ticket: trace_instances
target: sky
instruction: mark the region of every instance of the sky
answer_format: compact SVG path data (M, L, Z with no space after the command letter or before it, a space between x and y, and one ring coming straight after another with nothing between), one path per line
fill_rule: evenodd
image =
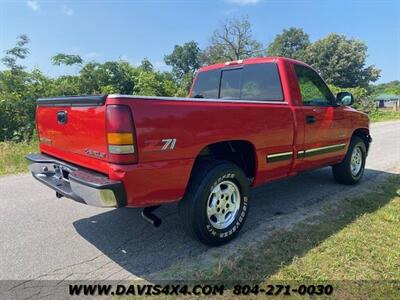
M164 55L171 53L175 45L196 40L202 49L208 45L212 32L220 26L227 18L247 16L251 22L254 38L267 45L285 28L294 27L302 28L309 35L312 42L334 32L364 41L368 47L367 65L372 64L382 70L378 83L400 80L400 1L333 1L319 0L315 1L265 0L133 0L102 1L98 0L65 1L46 0L0 0L0 56L4 55L5 50L13 47L17 36L25 32L30 38L30 54L24 63L28 68L38 67L51 77L67 73L73 74L78 72L78 67L53 66L50 60L56 53L79 54L86 61L102 61L124 59L136 65L144 58L148 58L158 70L169 70L163 61Z

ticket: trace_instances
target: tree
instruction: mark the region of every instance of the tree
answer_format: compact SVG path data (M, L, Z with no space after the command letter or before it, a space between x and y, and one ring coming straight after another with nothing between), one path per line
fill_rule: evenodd
M376 85L371 85L370 88L374 96L378 96L380 94L393 94L400 95L400 82L399 80L395 80L390 82Z
M68 54L59 53L54 56L53 56L51 60L53 65L57 65L59 66L62 64L69 66L76 64L81 64L83 63L83 59L78 55Z
M112 93L172 96L185 94L177 86L172 73L155 71L149 59L144 59L139 67L134 67L126 61L109 61L104 63L92 62L86 63L77 55L71 55L59 53L52 58L53 65L71 65L78 64L80 68L79 75L66 75L55 78L49 78L37 69L26 71L23 65L18 64L18 59L25 59L29 53L29 49L26 45L30 41L26 35L20 35L15 46L6 52L5 57L1 60L6 67L5 70L0 71L0 141L9 140L19 141L30 138L34 135L35 125L35 116L36 98L65 95L98 94L108 94Z
M170 73L162 73L154 70L153 66L148 59L144 59L141 64L136 68L125 61L110 61L103 63L90 62L84 65L80 71L79 76L79 81L82 93L87 94L109 94L113 93L166 96L175 96L178 89ZM71 83L71 79L64 78L63 83L67 84Z
M15 46L14 47L10 49L5 51L6 54L1 60L3 64L14 72L19 71L21 71L25 68L22 66L17 64L17 60L20 59L25 59L29 53L29 48L25 47L29 43L29 39L26 34L22 34L17 37L17 41Z
M205 63L210 64L218 62L237 60L259 55L260 55L262 46L257 40L253 39L252 34L251 25L246 16L238 19L234 18L223 23L220 29L215 30L211 38L210 44L203 54L203 59Z
M345 89L329 84L330 89L335 95L340 92L344 91L352 93L354 97L354 103L353 107L357 109L365 111L369 111L374 108L375 104L372 100L369 93L367 88L360 87L346 88Z
M317 41L308 47L305 56L305 60L320 72L323 78L329 83L343 88L360 86L361 87L367 87L369 82L377 80L380 76L380 70L371 65L366 67L365 64L367 53L367 47L362 41L353 39L347 39L344 35L340 35L335 33L331 33L327 37Z
M17 59L25 59L29 53L29 48L26 46L30 39L25 35L20 35L17 39L16 45L12 48L6 51L6 55L1 61L8 68L0 72L0 141L5 140L14 140L19 141L24 139L28 139L32 136L35 126L34 120L35 116L36 98L44 96L48 96L51 92L51 80L36 68L29 72L24 70L25 67L17 63Z
M199 58L201 51L196 41L191 41L181 45L175 45L173 52L170 54L165 56L164 60L166 64L172 67L172 72L177 80L179 81L189 74L193 75L195 71L201 67L200 58Z
M160 96L175 96L176 92L177 92L177 88L174 82L170 76L168 76L168 73L154 72L138 72L136 79L137 84L135 86L134 92L135 94L151 96L151 95Z
M82 91L86 94L111 93L132 94L135 84L135 74L138 71L126 61L110 61L103 63L91 62L84 65L80 71L80 83L82 87Z
M62 96L81 95L86 93L83 89L80 76L72 75L63 75L53 79L51 82L50 90L52 95L58 96Z
M140 70L146 72L152 72L154 71L154 67L152 63L150 62L148 58L144 58L138 68Z
M180 86L178 93L178 95L187 96L194 77L195 72L201 67L200 59L201 51L196 41L191 41L182 45L182 46L176 44L172 53L164 57L164 60L167 65L172 66L172 73L176 82L176 84Z
M272 56L281 56L296 59L303 59L306 48L310 45L309 36L302 29L291 27L291 28L283 30L282 34L278 34L275 38L273 42L269 45L267 51L267 55Z

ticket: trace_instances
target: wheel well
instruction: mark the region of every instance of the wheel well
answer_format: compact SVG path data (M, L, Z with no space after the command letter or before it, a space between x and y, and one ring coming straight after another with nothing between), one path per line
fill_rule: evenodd
M231 141L225 141L211 144L203 148L197 156L195 164L205 161L210 160L225 160L230 161L238 165L249 178L254 178L256 169L256 159L254 146L250 142L241 140L235 140Z
M358 129L357 129L353 132L353 136L357 136L361 138L364 142L366 147L367 152L368 152L370 143L371 142L371 138L369 132L369 130L365 128L360 128Z

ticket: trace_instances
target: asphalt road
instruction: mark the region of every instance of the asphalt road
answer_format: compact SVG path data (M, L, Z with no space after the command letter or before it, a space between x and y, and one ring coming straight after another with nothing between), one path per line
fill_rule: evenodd
M157 229L142 220L139 209L105 209L86 206L64 198L57 199L54 192L33 179L30 174L0 177L0 279L26 280L33 279L110 279L143 278L188 259L193 261L201 259L204 255L213 250L193 240L184 234L175 205L166 206L159 209L158 213L163 219L163 225ZM301 174L296 177L265 185L253 191L253 201L249 217L236 243L240 244L242 240L259 226L266 223L275 215L283 215L288 218L301 208L306 208L333 194L341 193L345 195L355 188L339 185L333 181L330 167ZM381 174L388 173L400 166L400 122L387 122L372 125L373 142L367 162L367 169L363 180L360 185L366 187Z

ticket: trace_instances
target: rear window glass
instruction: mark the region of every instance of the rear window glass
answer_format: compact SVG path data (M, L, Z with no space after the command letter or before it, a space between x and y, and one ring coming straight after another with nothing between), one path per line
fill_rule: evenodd
M241 89L241 81L242 69L232 69L228 70L223 70L222 72L221 79L220 98L223 99L240 99Z
M192 97L199 98L218 98L219 90L220 74L220 70L211 70L204 72L200 72L196 78L194 86L192 90Z
M276 63L265 63L263 64L252 64L239 68L216 70L201 72L198 76L192 92L192 97L217 98L225 99L250 100L283 101L283 94L278 69Z

